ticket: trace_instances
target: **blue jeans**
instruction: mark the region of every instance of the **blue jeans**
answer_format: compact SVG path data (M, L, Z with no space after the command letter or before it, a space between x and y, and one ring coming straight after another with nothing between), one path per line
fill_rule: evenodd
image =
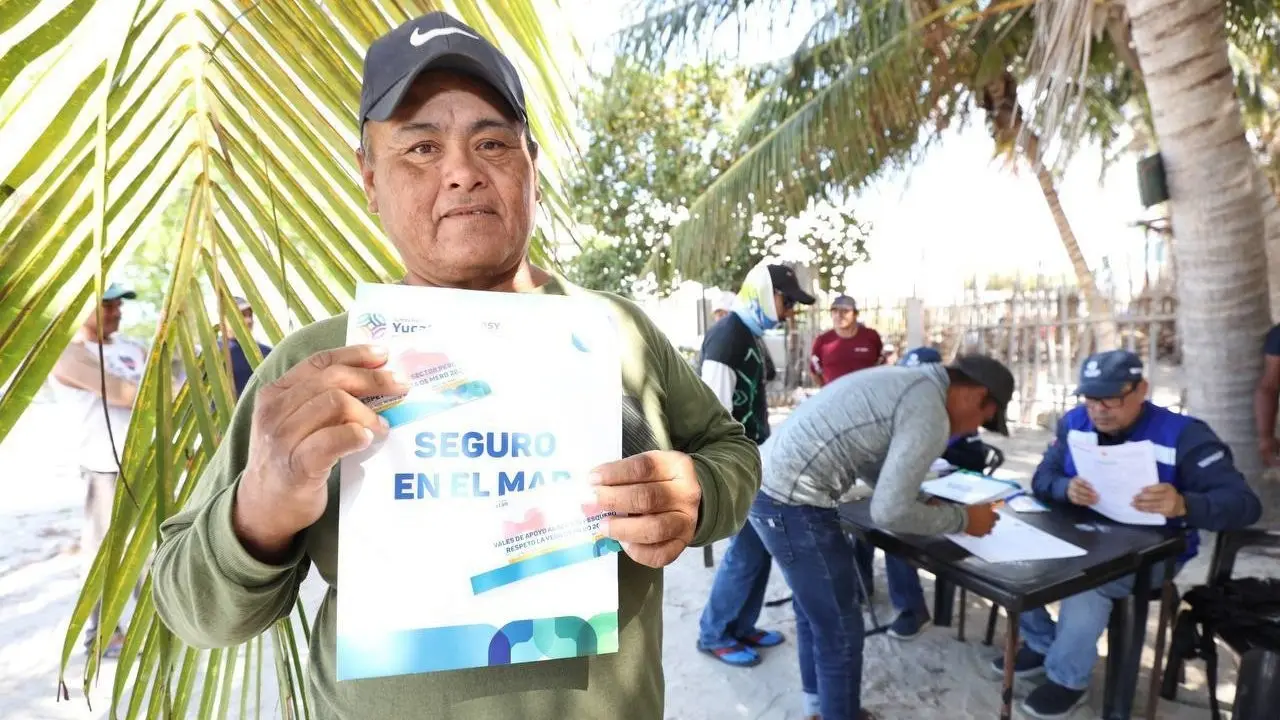
M1130 575L1061 601L1058 622L1054 622L1045 608L1023 612L1018 621L1026 645L1036 652L1046 656L1045 665L1047 677L1054 683L1075 690L1087 689L1097 657L1097 643L1108 626L1113 601L1132 594L1136 576ZM1152 571L1152 586L1158 586L1164 581L1164 564L1159 564Z
M717 570L709 597L700 620L699 646L708 649L729 647L737 643L738 639L754 633L763 604L771 567L771 557L751 524L746 522L732 541Z
M862 582L868 596L874 595L874 563L875 547L871 544L862 540L853 539L854 552L857 568L862 577Z
M898 612L909 613L922 620L930 616L928 607L916 568L893 554L886 554L885 559L888 590L892 604Z
M806 715L820 714L823 720L856 720L860 711L860 690L864 633L863 619L857 599L857 581L853 547L842 529L835 508L784 505L759 492L750 510L749 520L783 573L793 592L798 654Z

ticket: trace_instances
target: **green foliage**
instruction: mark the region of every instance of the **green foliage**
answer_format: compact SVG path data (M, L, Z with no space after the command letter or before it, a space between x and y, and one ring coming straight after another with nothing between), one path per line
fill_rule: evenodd
M588 286L632 296L637 284L651 269L657 292L667 293L678 279L669 261L670 229L682 219L685 207L733 160L731 138L724 133L746 92L745 72L712 63L649 71L620 56L612 69L582 100L584 160L566 187L568 200L577 221L594 229L599 234L568 267L571 278Z
M566 268L571 279L583 285L630 296L642 291L669 292L680 280L689 279L728 289L738 288L749 269L766 256L790 249L791 259L813 262L824 289L838 285L850 263L866 259L865 239L868 228L858 222L845 201L818 200L798 216L789 218L781 205L762 200L748 224L722 230L730 236L715 243L725 254L690 273L680 271L672 261L672 230L687 217L691 201L703 194L748 146L737 135L741 115L750 111L744 100L768 78L762 73L713 63L649 70L622 56L582 101L584 156L578 172L569 179L567 196L576 220L596 232Z

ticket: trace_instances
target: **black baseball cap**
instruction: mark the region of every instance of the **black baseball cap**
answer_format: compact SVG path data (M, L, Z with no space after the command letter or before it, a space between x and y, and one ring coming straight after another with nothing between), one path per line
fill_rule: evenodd
M1012 398L1015 387L1015 381L1011 372L1004 364L989 356L978 354L958 356L948 367L960 373L986 388L991 398L997 405L997 411L993 419L983 425L985 429L1008 436L1007 415L1007 407Z
M506 102L519 120L527 123L524 92L515 67L492 43L475 30L445 12L435 11L408 21L380 37L371 44L365 56L358 122L362 128L366 120L385 121L391 116L416 78L427 70L450 70L470 75L492 86Z
M785 265L769 265L768 268L773 289L794 302L805 305L813 305L816 301L814 297L803 290L793 269Z
M1075 395L1094 398L1115 398L1123 396L1128 388L1143 380L1143 362L1135 353L1124 350L1114 350L1095 354L1087 358L1081 369L1080 382Z

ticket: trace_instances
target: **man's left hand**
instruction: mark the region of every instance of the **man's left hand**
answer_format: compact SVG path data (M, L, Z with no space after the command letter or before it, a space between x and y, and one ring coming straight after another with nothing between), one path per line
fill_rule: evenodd
M1171 483L1158 483L1144 488L1134 498L1131 506L1140 511L1155 513L1171 518L1184 516L1186 512L1185 499Z
M650 451L600 466L593 471L591 482L597 486L598 502L602 510L624 513L626 517L610 517L608 535L619 542L635 562L659 569L673 562L692 541L698 521L701 491L692 459L686 454L672 451Z

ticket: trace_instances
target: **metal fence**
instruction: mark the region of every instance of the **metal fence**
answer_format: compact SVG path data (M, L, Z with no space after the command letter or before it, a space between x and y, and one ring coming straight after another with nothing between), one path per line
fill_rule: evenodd
M968 294L962 301L948 305L929 305L908 298L894 304L860 303L860 323L877 330L894 351L885 360L893 363L902 352L922 344L936 348L947 360L961 352L983 352L1004 361L1014 373L1018 389L1009 416L1022 425L1045 424L1077 403L1073 394L1081 362L1096 349L1096 330L1100 321L1087 315L1084 304L1073 288L1040 288ZM1113 302L1113 311L1120 335L1120 345L1143 357L1155 402L1178 410L1186 404L1176 332L1176 301L1171 295L1138 296L1130 302ZM817 306L799 315L788 333L786 345L786 371L772 392L777 402L786 402L796 388L812 385L808 364L809 349L816 336L832 326L826 309Z

